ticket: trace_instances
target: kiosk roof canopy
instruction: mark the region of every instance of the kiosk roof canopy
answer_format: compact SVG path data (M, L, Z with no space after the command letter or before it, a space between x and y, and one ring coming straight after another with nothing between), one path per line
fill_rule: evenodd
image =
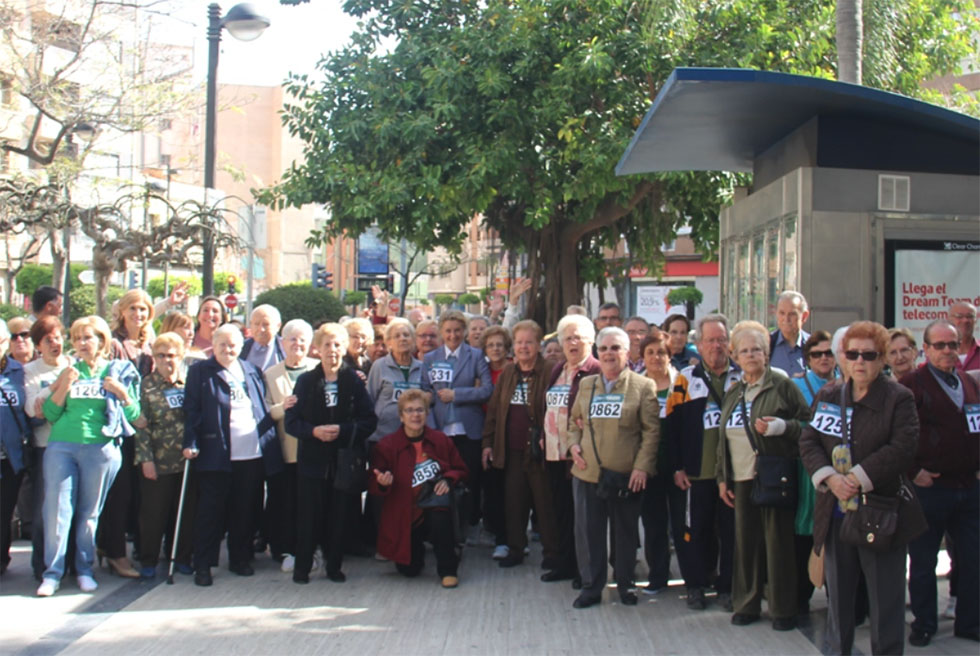
M708 68L676 68L670 76L641 123L616 168L617 175L680 170L718 170L752 172L756 157L814 117L844 118L899 126L913 135L928 134L969 143L975 153L980 149L980 121L969 116L901 95L853 84L798 75L742 69Z

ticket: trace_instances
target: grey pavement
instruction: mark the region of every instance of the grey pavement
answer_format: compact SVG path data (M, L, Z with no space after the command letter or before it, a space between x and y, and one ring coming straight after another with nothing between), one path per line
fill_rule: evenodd
M29 564L29 544L21 540L14 544L12 565L0 582L1 653L43 656L61 654L168 656L191 654L247 656L253 654L496 654L819 654L826 606L823 590L815 592L810 613L795 632L775 632L766 620L747 627L732 627L727 613L712 605L704 612L688 611L679 580L656 596L641 595L638 607L621 606L614 587L607 590L602 605L580 611L570 606L577 593L566 583L540 583L540 545L532 544L532 556L516 569L498 569L487 547L467 548L460 569L460 586L452 591L440 588L431 552L421 577L407 580L396 573L392 565L369 558L346 558L347 583L331 583L320 573L307 585L296 585L266 554L256 557L256 576L242 578L216 567L213 587L197 588L190 577L177 574L174 586L165 584L163 572L152 582L122 580L98 569L99 590L92 594L82 594L70 576L53 598L36 599ZM952 621L941 620L939 633L927 649L905 648L908 654L978 654L977 644L952 637ZM871 654L867 623L858 630L855 654ZM945 608L946 581L940 580L941 608ZM641 561L638 576L646 570Z

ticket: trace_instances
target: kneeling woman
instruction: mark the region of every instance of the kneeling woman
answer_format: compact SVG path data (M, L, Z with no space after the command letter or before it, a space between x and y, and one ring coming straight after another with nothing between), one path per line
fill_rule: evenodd
M370 480L370 492L383 498L377 548L379 554L394 562L399 572L410 577L418 575L424 564L424 539L433 544L437 562L437 571L443 587L452 588L458 584L457 571L459 559L456 553L450 506L437 503L420 507L420 494L427 486L432 486L430 497L448 497L450 486L465 480L468 474L466 467L453 442L441 432L426 426L428 398L421 390L405 390L398 399L398 410L402 425L398 430L382 438L372 452L371 464L374 475Z

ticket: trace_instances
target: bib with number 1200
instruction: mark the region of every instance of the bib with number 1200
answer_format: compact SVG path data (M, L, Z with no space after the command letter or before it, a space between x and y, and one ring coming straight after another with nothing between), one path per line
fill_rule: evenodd
M980 404L964 404L964 410L970 434L976 434L980 433Z
M621 418L624 396L623 394L602 394L594 396L590 409L590 417L595 419L606 418Z
M85 379L83 380L77 380L71 385L69 395L73 399L102 399L105 395L101 380L97 379Z
M432 364L429 374L431 384L442 384L451 385L453 381L453 369L452 364L446 361L440 361Z
M735 407L726 424L726 428L744 428L743 414L741 405L739 402ZM751 409L752 403L746 400L744 414L747 418L751 416Z
M813 428L819 432L839 439L843 439L840 405L826 402L818 402L815 413L810 423ZM847 407L847 414L848 428L849 432L852 422L853 408Z

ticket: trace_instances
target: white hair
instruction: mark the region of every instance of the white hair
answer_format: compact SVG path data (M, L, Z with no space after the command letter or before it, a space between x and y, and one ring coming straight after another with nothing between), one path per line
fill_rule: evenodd
M364 333L367 343L372 345L374 338L374 331L372 323L368 319L361 317L355 317L350 319L342 324L347 330L349 335L352 329L358 328Z
M563 344L565 331L571 327L577 327L583 340L594 343L596 338L594 323L587 316L580 314L567 314L558 322L556 331L560 345Z
M235 324L229 323L225 323L215 330L212 336L212 343L216 343L220 337L228 336L237 341L239 345L243 345L244 339L241 330Z
M282 331L282 336L284 339L290 337L294 334L299 334L305 337L307 342L311 342L313 333L313 329L309 323L302 319L292 319L283 326Z
M250 315L250 321L254 320L256 316L260 313L264 314L270 318L272 322L278 325L282 324L280 313L277 308L269 304L262 304L253 309Z
M600 331L596 339L596 342L601 345L604 340L608 337L613 337L624 349L628 350L630 345L629 336L622 328L615 326L607 326Z
M844 361L842 352L843 346L843 339L849 327L850 326L842 326L834 332L831 342L831 348L838 365L843 371Z
M786 290L779 294L777 301L777 305L785 300L791 301L794 305L798 306L801 312L808 312L808 305L805 297L799 292L791 290Z
M391 320L384 328L384 338L386 342L389 339L394 328L399 327L407 327L409 331L411 339L415 340L415 328L408 319L398 317Z

